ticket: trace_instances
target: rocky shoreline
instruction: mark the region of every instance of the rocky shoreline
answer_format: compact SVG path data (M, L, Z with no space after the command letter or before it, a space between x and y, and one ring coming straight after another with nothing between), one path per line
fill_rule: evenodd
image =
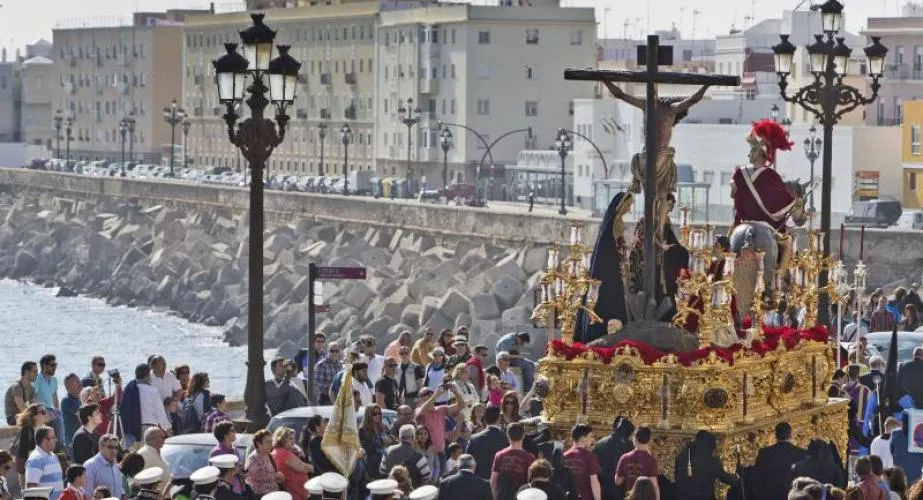
M492 346L503 332L530 327L529 319L540 274L548 253L542 245L514 249L466 242L442 247L434 236L397 229L369 228L361 232L340 225L299 219L268 228L264 236L265 345L289 356L305 343L308 321L308 264L367 267L366 281L330 281L323 283L323 299L330 311L317 315L317 330L332 338L351 337L367 332L388 343L401 331L470 325L474 341ZM104 298L109 304L170 310L189 321L225 327L224 340L233 345L246 344L247 306L248 215L221 210L183 211L160 205L147 207L117 200L98 205L26 193L0 195L0 277L27 279L46 286L61 286L61 295L80 294Z

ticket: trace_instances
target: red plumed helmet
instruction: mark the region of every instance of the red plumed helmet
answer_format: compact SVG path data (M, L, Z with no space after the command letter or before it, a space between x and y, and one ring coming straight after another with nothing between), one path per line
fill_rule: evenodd
M760 147L764 152L769 166L775 166L776 154L777 150L790 151L795 143L789 141L787 132L776 122L770 119L765 119L754 123L747 139L753 147Z

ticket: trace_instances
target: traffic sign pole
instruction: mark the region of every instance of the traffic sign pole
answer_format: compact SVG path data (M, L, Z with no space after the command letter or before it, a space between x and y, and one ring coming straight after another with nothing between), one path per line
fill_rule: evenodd
M320 403L314 396L320 396L314 394L315 390L314 377L314 367L317 360L315 358L315 351L313 347L315 339L316 318L315 305L315 283L318 268L315 263L309 263L308 275L309 279L308 302L308 322L307 369L306 367L308 384L307 393L309 402L316 405Z

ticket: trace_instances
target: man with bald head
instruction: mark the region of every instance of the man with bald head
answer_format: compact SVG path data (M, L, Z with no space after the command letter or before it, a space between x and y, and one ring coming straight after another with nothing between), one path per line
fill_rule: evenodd
M898 376L900 387L913 398L914 407L919 409L923 407L923 347L916 347L913 352L913 360L905 363L900 367Z

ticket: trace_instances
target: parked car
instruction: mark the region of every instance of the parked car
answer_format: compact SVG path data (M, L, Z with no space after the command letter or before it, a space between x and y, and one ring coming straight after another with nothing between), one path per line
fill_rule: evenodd
M898 228L906 230L923 230L923 211L919 210L905 210L897 221L895 225Z
M173 478L187 478L195 471L208 465L208 455L217 444L217 439L210 433L195 433L193 434L184 434L167 438L161 451L161 457L171 466ZM252 441L252 434L238 433L233 445L242 464L245 459Z
M918 347L923 346L923 328L912 332L898 331L898 362L902 363L913 359L913 350ZM891 331L882 331L878 332L871 332L865 335L868 345L866 354L870 357L879 356L887 361L890 349ZM843 347L849 350L854 343L844 343Z
M864 225L881 228L886 228L895 224L900 217L903 211L900 202L896 200L877 199L877 200L858 201L853 203L851 214L847 215L845 219L845 224L854 226L859 225Z
M309 418L318 414L327 420L332 417L334 407L332 406L312 406L295 408L280 413L272 417L267 426L268 431L274 432L279 427L288 427L294 430L296 434L296 443L301 443L301 433ZM383 409L382 420L385 425L390 428L391 424L397 419L397 414L394 410ZM356 413L357 417L357 421L360 425L364 415L365 407L361 407Z

